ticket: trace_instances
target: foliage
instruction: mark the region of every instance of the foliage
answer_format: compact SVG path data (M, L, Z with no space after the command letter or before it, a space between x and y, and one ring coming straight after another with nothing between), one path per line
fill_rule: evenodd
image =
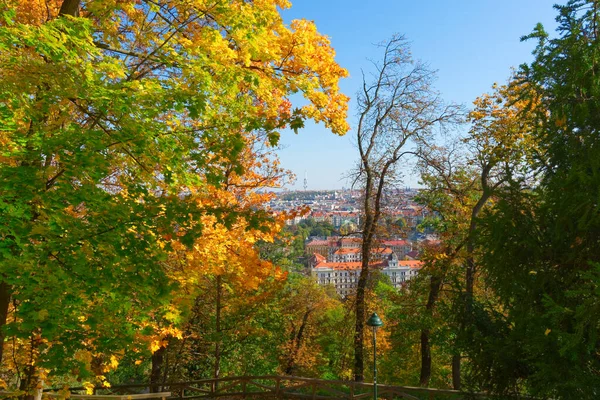
M534 62L521 68L520 78L539 95L539 106L532 135L540 149L535 153L533 169L540 174L538 184L528 187L512 184L501 193L496 206L485 219L482 233L483 263L488 275L487 283L498 295L502 308L491 308L484 303L479 311L478 328L479 333L473 353L475 380L484 387L500 392L523 389L535 395L559 398L596 398L599 381L598 353L600 344L597 333L600 319L598 312L598 235L600 231L598 201L600 168L598 104L597 95L600 85L597 75L598 53L598 1L569 1L565 6L558 6L558 37L551 39L540 24L528 38L538 39Z
M166 336L180 336L178 328L191 308L192 290L205 274L223 274L224 260L233 254L227 272L255 290L275 269L258 259L253 244L258 240L270 240L281 225L258 207L266 199L251 189L279 183L282 173L269 154L285 125L298 129L307 118L322 122L334 132L342 135L348 128L345 121L346 97L339 92L337 83L347 73L335 63L328 39L317 32L313 23L299 19L285 26L277 8L289 7L288 1L234 2L169 0L164 2L103 0L50 2L5 0L0 25L0 182L0 209L4 218L0 233L0 272L3 294L10 298L9 320L1 330L14 344L8 350L20 356L1 359L4 371L15 373L23 389L30 389L49 372L89 380L113 370L124 353L141 353ZM308 102L293 110L290 95L300 91Z
M300 236L304 240L311 236L322 237L326 237L333 236L337 233L334 228L329 222L325 221L317 221L312 218L306 218L298 224L291 227L290 226L290 230Z
M273 155L283 128L300 129L308 118L322 123L337 135L346 132L346 97L339 92L338 81L348 73L334 62L334 51L312 22L298 19L285 26L279 12L291 5L285 0L151 0L3 0L0 9L0 186L0 390L8 386L25 394L45 385L93 385L147 380L162 382L240 375L290 374L335 379L370 379L371 332L364 333L364 320L375 309L386 324L377 333L380 382L458 388L463 377L468 389L556 398L596 399L600 380L600 252L600 161L599 0L572 0L557 8L559 27L554 39L539 24L526 39L538 40L533 63L521 67L507 85L497 85L474 101L468 133L449 145L433 144L436 132L461 119L462 108L444 105L433 88L434 72L411 57L406 40L397 35L384 44L384 56L359 94L356 139L360 157L355 184L364 189L362 227L345 224L339 232L363 231L363 267L356 295L341 300L332 287L322 287L301 274L305 239L335 234L332 224L308 219L288 228L284 220L306 212L302 209L272 216L264 207L273 195L263 189L279 187L289 176ZM397 164L411 154L419 155L423 189L416 199L431 212L423 225L441 240L422 249L423 270L398 292L383 275L369 271L369 251L379 240L407 230L407 221L385 216L390 186L400 181ZM320 198L322 192L296 192L282 196L290 200Z

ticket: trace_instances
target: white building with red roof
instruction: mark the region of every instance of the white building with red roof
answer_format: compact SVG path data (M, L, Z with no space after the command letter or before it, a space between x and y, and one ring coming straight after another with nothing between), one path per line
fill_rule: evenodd
M311 268L311 274L318 284L323 285L333 285L341 296L346 296L353 293L356 287L361 270L361 261L333 262L323 261L322 259ZM377 270L389 277L392 284L395 288L399 288L407 281L415 277L422 266L422 262L417 260L399 260L395 253L391 253L391 255L382 261L375 261L370 264L370 268Z

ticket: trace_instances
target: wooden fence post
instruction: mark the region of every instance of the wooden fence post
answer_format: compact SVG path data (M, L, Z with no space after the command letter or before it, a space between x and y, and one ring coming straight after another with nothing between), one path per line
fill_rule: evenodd
M281 394L280 391L280 383L281 381L279 377L275 378L275 394L277 399L280 399Z

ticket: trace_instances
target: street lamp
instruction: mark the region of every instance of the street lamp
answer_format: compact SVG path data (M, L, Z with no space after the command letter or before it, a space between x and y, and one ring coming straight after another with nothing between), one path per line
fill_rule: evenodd
M373 373L374 395L374 400L377 400L377 379L376 356L376 332L379 327L383 326L383 323L379 316L375 313L373 313L366 323L368 326L372 327L373 333Z

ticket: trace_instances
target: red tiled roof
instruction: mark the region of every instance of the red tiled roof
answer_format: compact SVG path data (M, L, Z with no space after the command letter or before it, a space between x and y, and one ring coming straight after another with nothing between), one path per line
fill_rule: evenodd
M362 249L358 248L341 248L337 250L333 253L336 255L356 253L360 253Z
M314 253L313 256L318 264L320 262L326 261L326 257L318 253Z
M415 269L419 269L422 267L423 263L422 261L416 260L399 260L398 263L401 266L410 267L408 268Z
M419 256L419 252L415 250L413 250L405 254L408 256L412 258L415 258Z
M357 270L361 269L362 262L324 262L317 264L314 268L316 269L321 268L325 269L326 268L330 268L336 270ZM382 262L374 262L369 264L371 268L372 267L384 267L386 263Z
M385 240L387 241L383 241L382 243L387 246L403 246L408 244L408 242L404 240Z
M334 252L335 255L350 254L356 254L361 252L362 250L359 248L340 248ZM390 254L394 251L393 250L389 248L374 248L376 249L372 249L371 253L378 254Z
M388 248L376 248L371 250L371 253L387 254L391 254L393 251L392 249Z

